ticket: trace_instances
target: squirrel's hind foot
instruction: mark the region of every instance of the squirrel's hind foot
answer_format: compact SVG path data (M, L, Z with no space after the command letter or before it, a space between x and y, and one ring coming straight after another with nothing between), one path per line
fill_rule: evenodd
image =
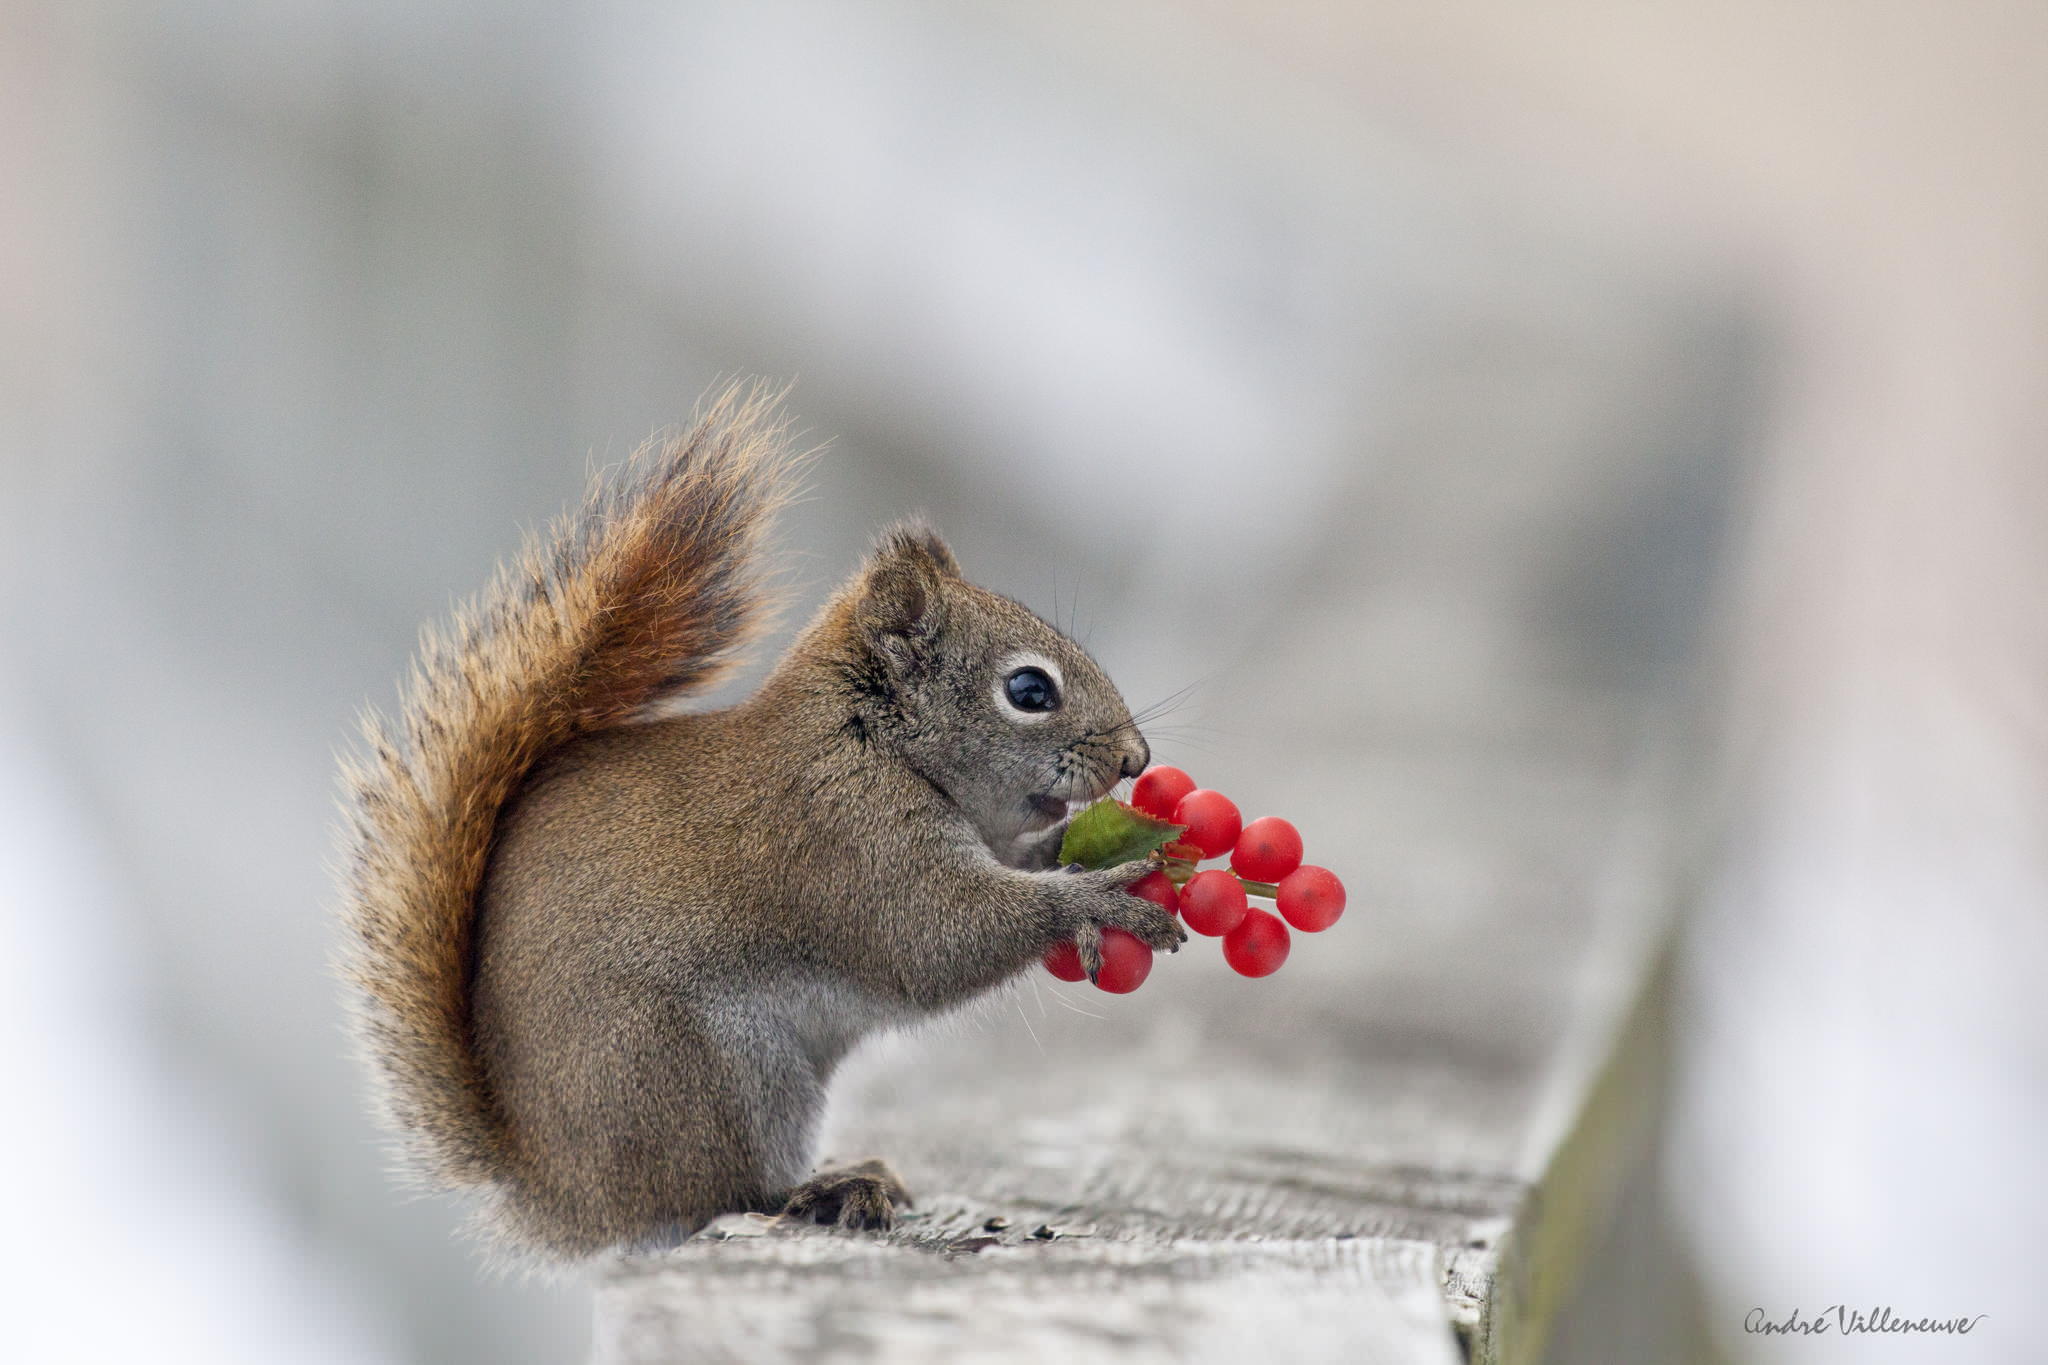
M881 1159L872 1159L824 1170L791 1191L781 1213L782 1218L850 1229L888 1230L894 1226L897 1207L911 1207L913 1200L897 1174Z

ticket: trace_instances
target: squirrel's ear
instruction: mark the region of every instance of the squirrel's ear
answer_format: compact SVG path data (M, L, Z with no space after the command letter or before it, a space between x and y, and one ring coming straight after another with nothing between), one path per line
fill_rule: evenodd
M915 522L900 524L884 534L864 571L856 605L856 620L869 639L893 654L910 657L938 628L943 580L959 576L958 564L941 538L927 526Z
M923 558L940 577L960 577L960 567L952 552L940 535L928 524L915 517L898 523L883 534L878 543L874 558L875 562L894 556Z

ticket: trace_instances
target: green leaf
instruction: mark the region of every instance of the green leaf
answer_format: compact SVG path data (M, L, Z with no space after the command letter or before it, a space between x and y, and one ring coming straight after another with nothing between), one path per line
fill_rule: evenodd
M1078 863L1090 869L1102 869L1146 857L1184 833L1187 827L1161 820L1114 799L1104 798L1081 810L1068 822L1059 855L1061 865Z

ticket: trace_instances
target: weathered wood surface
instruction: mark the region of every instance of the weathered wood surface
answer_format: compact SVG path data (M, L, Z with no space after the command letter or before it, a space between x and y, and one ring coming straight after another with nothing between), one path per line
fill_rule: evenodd
M828 1155L886 1154L921 1197L915 1216L887 1238L726 1221L674 1252L617 1266L597 1290L596 1358L609 1362L780 1358L929 1359L1457 1360L1506 1361L1531 1361L1616 1188L1641 1153L1658 1080L1661 973L1670 872L1661 859L1664 789L1647 775L1644 710L1581 699L1546 703L1540 728L1496 711L1493 732L1374 731L1290 765L1285 786L1311 841L1350 876L1353 908L1331 933L1302 937L1280 975L1250 982L1228 973L1210 939L1159 965L1143 991L1117 999L1035 973L1014 992L919 1037L891 1040L856 1056L837 1084Z

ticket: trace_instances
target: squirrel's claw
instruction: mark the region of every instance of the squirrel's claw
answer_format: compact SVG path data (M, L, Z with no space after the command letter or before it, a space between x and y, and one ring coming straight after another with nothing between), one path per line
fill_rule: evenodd
M1099 984L1098 979L1102 964L1099 927L1091 923L1082 927L1075 937L1079 958L1087 979L1092 984Z

